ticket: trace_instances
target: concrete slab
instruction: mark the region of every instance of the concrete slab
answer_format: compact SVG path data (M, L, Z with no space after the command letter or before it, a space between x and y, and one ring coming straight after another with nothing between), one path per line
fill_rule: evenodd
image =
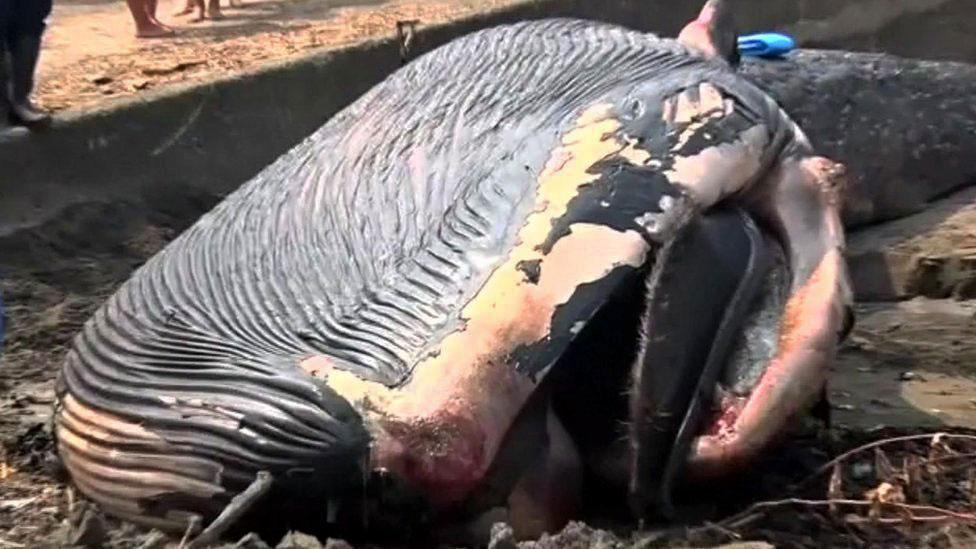
M848 260L857 299L864 301L889 301L921 296L936 298L955 297L961 299L976 299L976 188L970 188L933 203L923 212L901 219L867 228L848 235Z

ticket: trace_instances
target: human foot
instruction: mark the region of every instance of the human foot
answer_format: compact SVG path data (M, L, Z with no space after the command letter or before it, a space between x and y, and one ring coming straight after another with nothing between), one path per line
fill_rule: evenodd
M160 24L153 24L137 29L136 38L158 38L175 36L176 31Z
M23 126L32 129L42 129L50 125L51 121L50 115L37 109L29 100L18 104L11 104L9 110L9 120L11 124L18 126Z

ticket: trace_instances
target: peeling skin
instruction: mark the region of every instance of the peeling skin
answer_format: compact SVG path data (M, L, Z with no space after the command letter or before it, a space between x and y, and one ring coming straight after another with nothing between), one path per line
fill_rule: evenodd
M717 143L693 155L681 155L682 150L692 139L700 136L706 143L714 138L708 133L711 123L734 114L734 101L727 99L713 83L703 82L666 99L662 106L662 119L670 128L674 128L677 134L670 150L672 166L663 173L671 183L689 193L702 210L711 207L726 197L742 190L762 168L762 160L769 144L768 128L760 123L740 133L735 141Z
M584 110L576 120L576 128L582 128L599 123L609 122L619 127L619 124L615 124L614 106L608 103L602 103L590 107ZM564 145L569 144L569 133L563 140Z
M245 416L241 413L204 400L200 398L184 397L174 397L166 395L159 397L161 401L185 418L198 417L206 417L211 425L220 425L225 428L238 430L247 428L242 426L242 421Z
M620 265L640 266L645 260L649 247L638 231L620 231L598 224L574 223L569 234L557 240L548 255L541 251L555 220L561 218L580 189L600 176L587 171L595 164L615 155L639 164L648 160L649 154L620 139L620 122L612 117L612 107L599 104L581 114L574 129L566 133L538 179L534 209L517 235L516 245L461 312L463 328L443 338L437 354L416 364L410 380L402 387L392 388L360 379L352 373L331 368L326 357L308 357L300 365L311 374L324 377L327 385L364 411L373 431L372 466L392 473L414 484L436 504L447 505L462 500L486 473L504 435L538 382L516 371L507 358L513 350L547 338L556 308L570 300L579 286L598 280ZM528 281L519 266L537 260L540 274L535 284Z
M660 198L658 206L661 211L657 213L651 212L646 212L642 215L634 219L635 223L642 227L647 233L656 237L662 238L680 222L680 219L683 214L683 210L674 207L675 201L671 196L665 195Z
M706 209L716 204L722 199L743 189L761 169L763 155L769 141L767 128L763 125L757 125L743 132L739 140L733 143L722 143L708 148L693 156L686 157L675 155L673 167L664 172L669 181L689 193L700 207ZM689 127L688 132L700 131L700 127ZM681 138L682 142L687 140L690 136Z
M442 343L439 355L418 365L410 382L401 390L369 386L348 372L333 371L328 384L340 392L356 385L368 391L360 395L366 410L374 410L382 432L376 433L374 465L408 477L417 475L408 469L413 459L429 460L430 464L411 464L424 467L424 476L435 474L441 479L432 494L458 500L485 473L505 431L537 385L530 378L519 373L505 360L511 350L547 337L555 308L570 299L578 286L601 278L620 265L638 266L644 262L647 246L641 235L635 231L620 232L598 225L576 224L570 236L560 239L542 263L539 283L529 285L510 262L498 269L475 299L464 309L463 316L468 319L466 329L449 335ZM428 431L421 448L410 448L411 440L422 436L418 431ZM448 478L452 466L460 478ZM598 258L592 255L594 248L602 250ZM430 449L431 445L443 448L443 453ZM458 460L449 466L443 462ZM441 434L452 440L441 440Z
M335 365L331 358L323 355L316 355L305 358L301 361L299 365L305 372L313 377L321 379L326 379L336 375L340 372L338 371L332 371Z
M718 119L731 114L731 100L725 101L720 91L712 83L702 82L697 87L686 90L676 96L670 97L664 102L662 110L662 119L670 126L686 126L679 134L678 139L672 151L680 150L687 143L689 139L704 127L708 121Z

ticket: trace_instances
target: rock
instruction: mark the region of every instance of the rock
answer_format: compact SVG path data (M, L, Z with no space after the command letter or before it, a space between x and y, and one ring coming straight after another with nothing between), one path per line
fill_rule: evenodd
M960 282L953 288L952 297L958 300L969 300L976 299L976 275Z
M866 478L873 473L873 467L871 463L865 462L856 462L852 468L851 473L852 478L860 480Z
M183 71L198 66L207 64L207 59L196 59L192 60L188 60L176 63L172 63L163 65L148 66L141 68L141 72L146 76L163 76Z
M169 539L165 534L157 530L153 530L144 537L142 543L138 545L138 549L164 549Z
M343 540L329 538L325 544L324 549L353 549L352 545L347 542Z
M563 549L580 547L606 549L622 549L626 547L638 547L640 543L634 544L622 540L609 531L593 528L581 522L572 521L562 531L554 535L545 534L536 541L532 542L522 542L518 545L520 549Z
M234 545L234 549L271 549L271 547L258 535L252 532L244 536Z
M821 50L800 50L780 61L745 59L741 71L773 96L804 130L820 153L842 162L847 166L850 184L845 196L844 221L850 227L888 220L921 211L928 202L953 190L976 182L972 164L972 151L976 150L976 65L900 58L888 55Z
M101 548L107 539L108 530L102 513L96 506L88 504L78 506L78 510L72 520L72 527L68 536L68 545L92 548Z
M33 503L39 498L35 497L27 497L25 498L19 498L4 500L0 501L0 511L16 511Z
M513 528L507 524L503 523L496 523L491 527L490 540L488 544L488 549L517 549L518 546L516 542Z
M976 229L976 188L969 188L933 203L923 212L897 220L852 232L848 236L847 259L856 299L863 301L888 301L916 297L972 299L976 297Z
M299 532L292 531L285 535L275 548L278 549L323 549L323 545L316 537Z
M98 85L102 85L107 84L113 81L112 77L106 74L97 74L90 78L89 81L94 84Z

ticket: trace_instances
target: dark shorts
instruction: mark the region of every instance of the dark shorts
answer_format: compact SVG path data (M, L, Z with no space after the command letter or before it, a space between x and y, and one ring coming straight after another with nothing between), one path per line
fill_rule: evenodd
M52 8L52 0L0 0L0 31L4 38L8 39L14 36L39 34L44 31L46 18L50 15Z

